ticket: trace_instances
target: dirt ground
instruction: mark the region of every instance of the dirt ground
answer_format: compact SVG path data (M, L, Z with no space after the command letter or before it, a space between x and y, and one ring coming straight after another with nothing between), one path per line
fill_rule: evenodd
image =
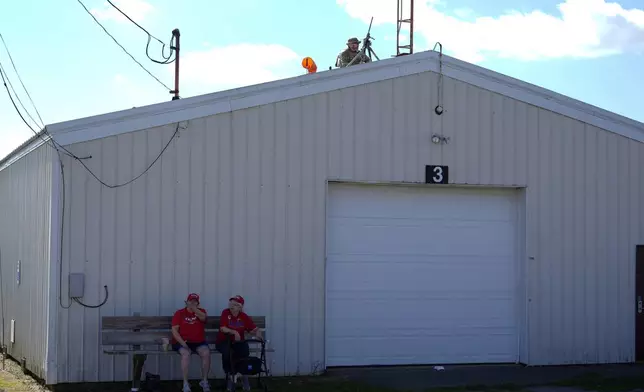
M44 392L48 390L42 386L35 380L31 377L23 374L17 363L10 359L4 360L5 367L3 370L0 365L0 392Z

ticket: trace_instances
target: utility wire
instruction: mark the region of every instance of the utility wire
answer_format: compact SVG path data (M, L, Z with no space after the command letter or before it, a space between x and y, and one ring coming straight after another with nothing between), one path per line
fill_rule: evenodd
M44 122L41 117L36 106L31 97L20 76L14 62L6 43L1 33L0 34L0 38L2 41L6 51L8 55L13 68L17 76L31 103L34 108L42 126L43 129L45 126ZM14 93L17 97L17 94L14 89ZM37 122L34 120L35 124Z
M89 10L84 4L81 0L76 0L92 18L115 43L135 62L147 73L171 93L172 89L165 84L153 74L148 70L121 45L107 30L96 18Z
M60 154L60 147L64 150L65 154L75 158L80 159L59 144L50 136L49 140L44 139L42 135L47 134L44 122L41 117L36 106L31 98L29 93L21 79L14 63L9 49L1 33L0 32L0 37L2 40L6 51L11 61L13 67L18 77L41 121L42 125L40 132L36 131L26 120L18 108L12 95L9 89L10 87L16 98L29 117L33 120L36 125L40 127L38 123L30 114L23 104L13 86L0 60L0 78L2 81L8 96L15 110L27 127L46 144L50 145L52 147Z
M89 173L92 176L100 183L104 186L111 189L125 186L135 181L142 176L148 172L153 166L161 157L166 150L179 132L180 128L180 123L178 122L176 126L175 130L173 134L161 151L153 161L154 162L150 163L146 169L138 175L130 180L119 184L108 184L102 180L87 167L84 162L80 161L79 162Z
M35 125L40 128L44 128L44 125L41 121L40 125L34 118L31 114L30 112L25 106L19 96L10 80L9 80L7 75L7 80L6 82L11 90L15 96L16 99L22 108L26 113L28 117L32 120ZM7 74L7 73L1 63L0 66L0 72Z
M50 136L44 127L40 132L35 130L26 120L18 108L12 96L8 87L8 84L11 84L8 78L8 75L6 79L3 70L1 62L0 64L0 78L1 78L6 91L13 106L17 113L28 128L34 133L36 137L40 138L44 143L55 149L58 153L60 158L61 148L64 154L69 156L77 160L88 159L92 156L81 158L75 155L68 150L63 146L56 142L51 135ZM42 135L49 135L49 139L45 139Z
M48 134L45 127L41 132L37 132L26 120L18 108L11 94L7 83L11 84L7 76L5 79L1 61L0 63L0 77L2 80L6 90L15 110L23 121L36 136L40 137L43 141L51 146L60 154L60 149L64 150L67 155L76 160L86 169L88 173L104 186L111 189L125 186L135 181L149 171L162 156L181 129L180 122L177 122L175 130L173 134L156 158L149 164L145 170L135 177L128 181L118 184L109 184L99 178L82 160L93 158L91 156L80 158L72 153L63 146L56 142L53 137L49 134L49 141L42 138L42 134ZM49 142L53 143L53 146L48 143Z
M10 100L14 108L22 120L32 132L44 142L52 147L57 151L60 152L59 148L63 149L67 155L77 159L80 159L66 149L62 146L61 146L50 136L49 141L42 136L47 133L45 129L39 132L34 129L26 120L18 108L12 95L9 89L8 84L10 85L11 83L8 78L8 75L5 79L5 74L3 71L3 67L0 61L0 77L6 90Z
M104 186L111 189L125 186L135 181L148 172L161 157L179 132L181 128L178 121L174 133L154 160L149 164L145 170L135 177L128 181L118 184L109 184L99 178L83 161L83 159L89 159L93 157L91 156L80 158L72 153L63 146L56 142L50 134L49 136L49 140L43 139L42 134L48 134L45 127L41 132L37 132L26 120L18 108L13 98L7 85L8 76L6 80L3 72L1 70L1 62L0 65L0 75L6 90L15 110L23 121L35 135L41 138L43 142L51 146L60 154L60 149L64 150L67 155L76 160L85 168L88 173ZM53 145L49 143L50 141Z
M170 54L167 56L165 56L164 52L166 45L163 41L156 37L151 34L144 28L119 8L111 1L107 0L108 3L115 9L141 30L146 33L148 37L148 41L146 47L146 54L150 60L156 63L161 64L170 64L175 61L176 58L171 60L174 50L173 46L174 38L174 34L172 37L170 43ZM159 42L162 46L162 56L166 61L158 61L150 57L149 53L149 49L150 43L152 38Z
M58 153L60 158L60 149L64 150L64 153L69 156L78 160L91 158L92 157L79 158L57 142L49 135L49 140L44 139L43 135L48 134L46 130L44 122L42 119L36 106L31 98L29 93L21 79L19 73L13 60L9 48L0 32L0 37L2 40L6 51L10 59L14 69L33 106L41 121L42 125L40 132L36 131L26 120L18 108L10 91L9 90L9 86L13 92L16 98L28 115L34 122L38 126L40 126L30 114L23 104L14 88L0 60L0 77L10 100L14 108L22 120L29 129L46 144L47 144L54 148Z

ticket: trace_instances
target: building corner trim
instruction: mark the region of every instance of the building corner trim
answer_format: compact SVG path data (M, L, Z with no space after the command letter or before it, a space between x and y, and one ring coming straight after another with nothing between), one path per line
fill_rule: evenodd
M49 274L47 320L48 326L46 336L46 346L44 362L45 376L45 384L50 385L57 384L58 378L57 364L58 354L58 305L58 263L63 262L59 259L61 238L60 223L63 218L61 215L61 199L62 181L60 168L61 163L59 155L55 152L52 152L51 165L51 187L50 210L50 246L48 272Z

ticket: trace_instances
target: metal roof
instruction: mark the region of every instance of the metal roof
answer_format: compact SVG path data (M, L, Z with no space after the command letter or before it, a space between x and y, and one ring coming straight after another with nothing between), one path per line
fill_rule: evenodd
M68 145L193 119L277 102L360 85L429 71L438 73L441 56L434 50L382 60L366 64L303 75L281 80L151 105L48 125L46 129L59 144ZM644 143L644 124L628 118L554 92L442 54L442 75L548 110L561 114ZM43 143L34 137L0 161L0 170L13 160Z

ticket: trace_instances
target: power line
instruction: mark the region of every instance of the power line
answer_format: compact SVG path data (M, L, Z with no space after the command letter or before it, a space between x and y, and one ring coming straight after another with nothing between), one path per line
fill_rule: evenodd
M6 43L1 33L0 34L0 38L2 41L6 51L8 55L13 68L17 76L31 103L35 110L43 128L45 127L44 121L43 121L37 108L31 97L20 76L14 62ZM32 118L33 122L37 124L35 120ZM17 94L14 89L14 93L17 97ZM27 111L26 109L25 107L25 111ZM24 104L23 107L24 109ZM31 115L30 116L31 119Z
M130 180L123 183L112 185L106 183L102 180L87 167L84 162L80 161L79 162L96 180L104 186L111 189L125 186L135 181L149 171L154 165L158 161L174 139L178 133L180 128L180 123L178 122L176 126L175 130L173 134L161 151L153 161L145 170L135 177Z
M45 127L40 131L36 131L26 120L18 108L13 97L12 96L9 89L8 84L10 85L11 83L7 76L5 79L5 72L1 71L4 70L0 61L0 77L2 81L8 96L14 108L21 119L34 134L37 137L43 141L43 143L48 145L56 150L60 158L61 148L64 154L69 156L79 161L82 159L88 159L92 156L81 158L75 155L68 150L63 146L59 144L54 140L52 136L48 134ZM43 135L49 135L49 140L43 138Z
M7 80L6 82L11 90L15 96L16 99L29 118L40 128L44 128L44 124L41 122L40 124L38 123L27 109L18 95L18 94L13 86L7 75ZM7 74L6 70L4 68L0 62L0 72Z
M12 95L7 84L11 84L7 76L5 79L5 73L2 66L0 61L0 78L1 78L6 91L13 106L17 113L28 128L38 137L46 144L50 145L52 147L56 150L59 151L55 141L51 137L48 141L41 136L46 133L45 129L39 132L34 129L26 120L18 108ZM69 152L65 148L65 150L69 156L76 157ZM53 145L49 143L50 141Z
M175 61L176 58L171 60L174 49L173 50L174 34L171 39L170 44L170 54L166 57L164 54L164 52L166 45L163 41L156 37L151 34L144 28L119 8L111 1L107 0L108 3L115 9L141 30L146 33L148 37L148 41L146 47L146 54L149 59L154 62L160 64L170 64ZM166 61L158 61L150 57L149 52L149 48L152 37L162 45L162 56Z
M88 171L88 173L104 186L108 188L117 188L125 186L135 181L149 171L153 166L161 157L179 132L180 126L179 121L172 136L155 159L153 161L144 171L132 179L120 184L109 184L99 178L82 160L93 158L91 156L80 158L55 141L52 135L49 135L49 140L42 139L42 135L48 133L45 127L39 132L34 129L26 120L18 108L7 84L12 85L7 74L6 79L4 69L0 60L0 77L4 85L10 100L17 113L30 130L45 143L51 146L60 154L60 149L64 150L67 155L76 160ZM9 50L5 42L5 48L10 57L11 57Z
M148 70L121 45L95 17L84 4L81 0L76 0L92 18L115 43L135 62L147 73L170 92L173 90L165 84L153 74Z
M4 74L0 69L0 77L2 80L6 90L15 110L23 121L35 135L39 137L45 143L51 146L60 154L59 148L63 150L67 155L76 160L85 168L88 173L104 186L111 189L125 186L135 181L149 171L161 157L179 132L181 128L179 121L177 124L173 134L156 158L151 162L143 172L130 180L119 184L109 184L99 178L82 160L92 158L92 156L81 158L68 151L65 147L56 142L50 134L49 137L49 141L42 138L42 134L48 134L45 127L41 132L37 132L26 120L18 108L7 86L8 76L6 80ZM52 141L53 145L47 143Z

